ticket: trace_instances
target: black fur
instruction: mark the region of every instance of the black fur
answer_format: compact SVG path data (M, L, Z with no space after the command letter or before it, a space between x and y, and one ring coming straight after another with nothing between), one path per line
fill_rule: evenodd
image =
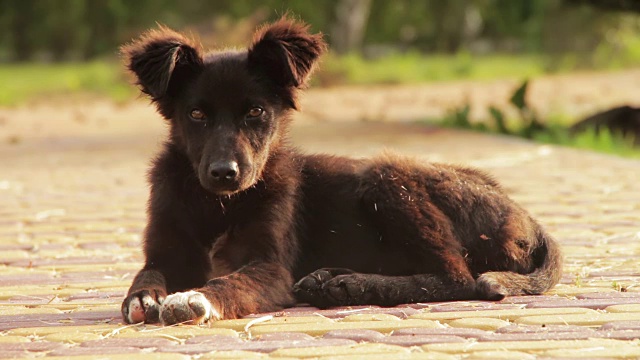
M561 256L557 245L526 212L510 200L493 179L478 170L442 164L427 164L392 155L360 160L324 155L305 155L288 144L287 133L290 112L298 108L297 97L325 48L321 35L308 33L307 25L285 18L258 31L254 43L245 51L203 54L196 43L164 27L150 32L122 49L131 71L136 75L141 90L151 98L170 125L170 135L150 174L151 192L144 248L147 262L134 281L123 304L123 315L128 322L156 322L205 321L206 306L200 301L160 306L169 294L195 289L205 296L217 313L215 318L234 318L257 312L274 311L301 301L322 307L361 304L394 305L398 303L470 299L500 299L506 295L542 293L552 287L561 275Z

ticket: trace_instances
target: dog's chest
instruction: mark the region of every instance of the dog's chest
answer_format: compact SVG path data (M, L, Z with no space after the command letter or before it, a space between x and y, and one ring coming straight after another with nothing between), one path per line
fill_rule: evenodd
M232 236L228 230L216 238L209 252L209 257L211 261L211 268L209 274L210 279L227 275L237 270L241 267L246 264L246 259L249 254L248 247L240 241L233 241Z

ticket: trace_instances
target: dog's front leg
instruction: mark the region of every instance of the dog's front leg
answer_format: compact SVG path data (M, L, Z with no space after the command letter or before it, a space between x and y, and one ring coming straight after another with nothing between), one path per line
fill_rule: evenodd
M161 305L169 293L199 287L207 281L208 260L204 250L185 228L176 225L176 215L170 212L152 211L145 235L145 253L146 259L144 268L137 274L122 305L122 315L126 323L156 323L160 322L159 314ZM170 210L177 207L165 207Z
M190 291L172 294L167 297L160 308L160 319L164 325L183 323L197 324L212 320L237 318L253 313L278 310L295 303L291 292L293 281L291 273L280 264L269 262L253 262L228 275L210 280L204 287Z
M260 194L255 202L234 205L242 209L242 217L239 222L229 227L224 239L219 239L212 250L212 270L206 275L215 277L201 282L204 286L193 287L191 291L168 295L160 308L160 319L164 325L180 323L202 323L208 320L237 318L253 313L276 311L288 306L294 306L292 267L295 262L298 246L294 228L295 196L282 196L282 194L296 194L296 178L283 181L280 177L278 182L273 181L269 183L268 190Z
M160 306L167 294L165 277L158 270L148 270L142 269L136 276L130 289L122 305L122 313L126 322L131 324L140 322L153 323L159 322L159 316Z

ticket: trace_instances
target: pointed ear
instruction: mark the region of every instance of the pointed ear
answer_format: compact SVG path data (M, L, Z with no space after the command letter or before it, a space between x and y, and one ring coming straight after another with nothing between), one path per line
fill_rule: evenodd
M301 87L305 85L319 57L327 49L321 33L311 35L308 31L309 25L292 20L285 16L275 23L266 26L255 34L254 41L248 52L249 69L258 71L275 81L279 85L287 87Z
M137 82L142 92L149 95L155 101L172 92L179 83L190 74L197 72L201 68L203 63L199 47L191 40L168 28L162 26L158 29L149 31L133 42L120 48L128 68L137 78Z

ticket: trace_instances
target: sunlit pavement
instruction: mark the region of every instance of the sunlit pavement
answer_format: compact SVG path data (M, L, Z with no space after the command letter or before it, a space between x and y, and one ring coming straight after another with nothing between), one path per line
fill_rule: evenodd
M119 305L142 260L140 242L145 220L146 189L145 176L150 158L163 138L164 126L149 107L138 105L115 107L99 104L84 107L54 106L0 111L0 264L0 357L58 357L106 355L121 359L238 358L448 359L549 358L633 358L640 357L640 185L640 161L530 143L521 140L406 124L389 124L372 121L323 122L308 120L298 122L292 130L293 142L305 151L370 156L387 149L432 161L445 161L482 167L499 179L511 196L532 213L561 243L567 260L561 284L544 296L513 297L497 303L479 301L405 305L392 308L355 307L324 310L302 307L271 314L257 314L241 320L219 321L204 327L188 326L164 327L122 324Z

